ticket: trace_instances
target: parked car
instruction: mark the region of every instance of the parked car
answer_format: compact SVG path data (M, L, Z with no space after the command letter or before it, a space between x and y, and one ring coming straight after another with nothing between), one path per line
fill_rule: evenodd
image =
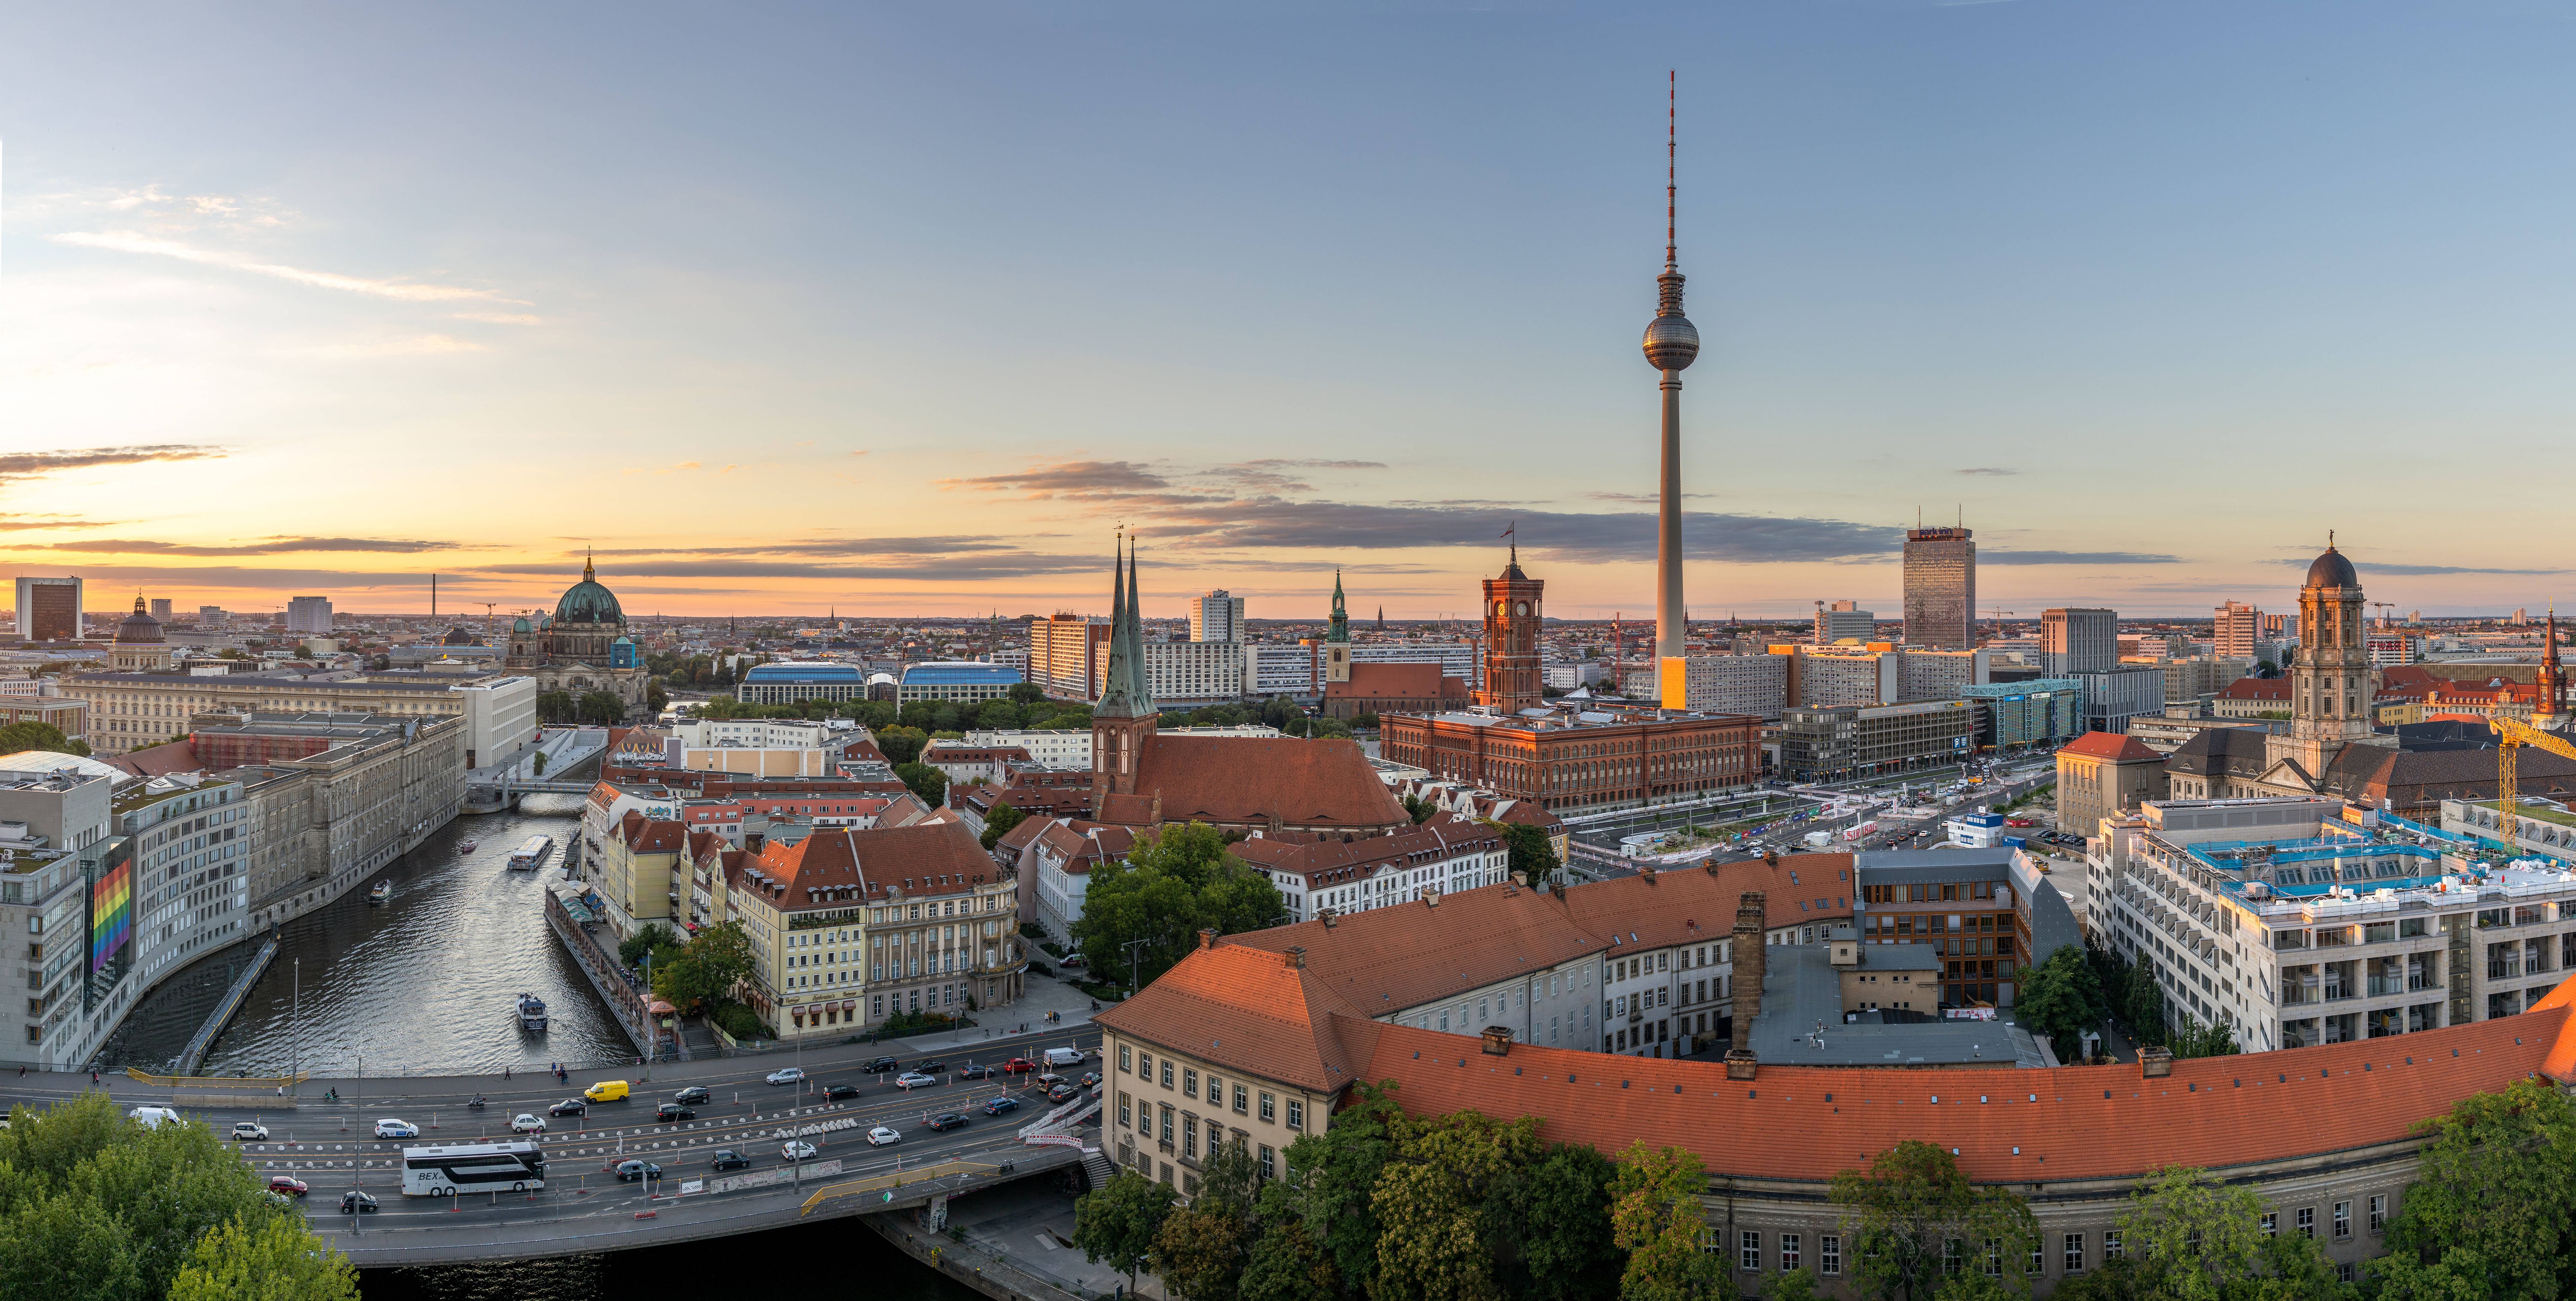
M263 1126L254 1122L238 1122L232 1128L230 1137L237 1141L266 1141L269 1136L268 1130Z
M519 1113L510 1124L512 1132L518 1134L543 1134L547 1128L545 1120L530 1113Z
M936 1077L918 1072L905 1072L897 1077L894 1082L897 1087L907 1090L920 1087L934 1087L940 1083Z
M829 1085L824 1088L822 1095L826 1100L837 1100L860 1097L862 1090L856 1085L843 1083Z
M695 1119L697 1114L694 1109L675 1103L664 1103L657 1107L656 1122L675 1122Z
M930 1129L941 1132L966 1126L969 1122L969 1117L956 1113L942 1113L925 1122Z
M1002 1070L1007 1074L1023 1073L1036 1071L1038 1068L1036 1063L1024 1058L1014 1057L1003 1065Z
M291 1196L273 1191L263 1190L262 1195L268 1199L273 1205L286 1210L293 1210L296 1205L295 1199Z
M901 1133L890 1127L881 1125L871 1128L867 1134L867 1141L873 1146L884 1146L900 1141Z
M406 1121L388 1118L379 1120L375 1125L374 1134L376 1138L391 1140L414 1139L419 1138L420 1132L418 1127Z
M810 1143L800 1140L792 1140L782 1145L782 1156L786 1161L797 1162L813 1158L818 1150ZM873 1136L875 1131L871 1131L871 1142L875 1141Z
M356 1190L349 1190L344 1192L340 1200L340 1212L344 1214L374 1213L380 1210L377 1201L372 1195Z
M1071 953L1062 958L1059 962L1060 966L1070 969L1082 969L1087 967L1087 962L1083 955L1076 953Z
M881 1056L868 1063L862 1068L864 1072L874 1074L898 1071L901 1063L896 1058L889 1056Z
M913 1072L928 1074L937 1074L947 1070L947 1064L944 1060L926 1059L915 1064L913 1068Z
M690 1086L679 1091L673 1098L673 1102L685 1105L708 1104L711 1100L711 1091L705 1086Z
M549 1116L586 1116L588 1105L587 1100L580 1098L569 1098L552 1105L549 1109Z
M1006 1095L993 1098L985 1104L984 1109L988 1115L999 1115L1020 1109L1022 1105L1018 1099Z
M799 1084L807 1078L805 1073L800 1067L787 1067L769 1073L765 1078L767 1084L773 1086Z
M661 1168L656 1164L638 1159L631 1159L618 1163L613 1169L619 1181L623 1182L657 1178L661 1175Z
M714 1153L710 1163L711 1168L718 1171L749 1168L752 1163L748 1157L732 1149L722 1149Z
M269 1191L300 1197L306 1196L309 1191L308 1185L303 1181L292 1176L281 1174L269 1176L267 1187Z
M960 1079L983 1079L988 1078L994 1073L993 1068L973 1063L969 1063L956 1072Z

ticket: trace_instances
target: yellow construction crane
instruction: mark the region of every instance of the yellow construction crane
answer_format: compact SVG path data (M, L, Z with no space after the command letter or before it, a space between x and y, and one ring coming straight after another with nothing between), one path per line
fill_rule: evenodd
M2499 761L2498 808L2503 839L2510 845L2519 807L2517 753L2520 746L2531 745L2576 761L2576 745L2552 733L2519 720L2502 716L2491 716L2489 726L2497 734Z

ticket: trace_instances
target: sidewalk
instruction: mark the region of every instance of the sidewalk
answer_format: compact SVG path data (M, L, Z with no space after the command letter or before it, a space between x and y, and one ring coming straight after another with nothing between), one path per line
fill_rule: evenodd
M1075 1226L1074 1199L1033 1179L952 1199L948 1211L950 1230L962 1233L966 1242L1028 1273L1077 1295L1104 1297L1126 1288L1127 1278L1104 1263L1088 1262L1080 1250L1069 1245ZM1140 1271L1134 1295L1158 1299L1168 1297L1158 1279Z
M1030 1035L1074 1031L1087 1026L1093 1015L1089 996L1061 980L1031 974L1025 979L1025 997L1005 1007L981 1010L971 1015L982 1024L961 1030L937 1032L880 1041L914 1053L969 1052L989 1041L1019 1034L1024 1023ZM1044 1020L1047 1012L1056 1012L1061 1019L1053 1023Z

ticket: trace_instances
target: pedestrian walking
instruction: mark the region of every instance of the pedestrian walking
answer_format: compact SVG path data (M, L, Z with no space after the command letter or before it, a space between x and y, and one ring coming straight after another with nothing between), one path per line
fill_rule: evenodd
M506 1083L511 1077L510 1068L505 1065L504 1076Z

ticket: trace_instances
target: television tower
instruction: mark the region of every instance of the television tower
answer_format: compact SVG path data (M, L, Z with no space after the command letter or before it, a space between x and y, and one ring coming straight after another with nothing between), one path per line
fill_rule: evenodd
M1675 233L1677 133L1677 75L1668 73L1668 111L1667 260L1658 280L1659 309L1644 333L1643 348L1647 360L1661 373L1662 411L1657 586L1656 659L1684 655L1683 557L1681 535L1680 438L1680 372L1694 362L1699 350L1699 334L1683 312L1684 276L1678 271Z

